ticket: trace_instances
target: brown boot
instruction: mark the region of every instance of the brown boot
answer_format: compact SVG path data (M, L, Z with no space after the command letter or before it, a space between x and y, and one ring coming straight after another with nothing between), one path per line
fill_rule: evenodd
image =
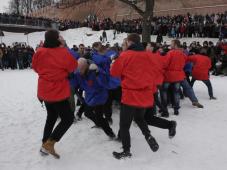
M59 159L60 158L60 154L59 156L55 151L54 146L56 142L56 141L49 139L42 145L42 148L48 153L52 155L56 158Z
M197 107L199 108L203 108L205 107L198 102L193 102L192 105Z

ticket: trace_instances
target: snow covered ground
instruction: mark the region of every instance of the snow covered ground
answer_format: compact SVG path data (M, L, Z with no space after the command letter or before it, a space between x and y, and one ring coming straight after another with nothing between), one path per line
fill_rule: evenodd
M195 87L196 94L199 98L201 103L205 105L204 109L193 108L188 99L182 100L182 108L180 111L180 116L171 116L171 119L177 120L178 124L176 137L172 140L168 139L168 131L150 127L151 132L156 138L160 146L160 150L154 154L149 148L138 128L133 125L131 129L132 145L133 158L119 161L112 158L112 150L120 151L121 144L109 140L101 130L91 128L93 123L85 118L81 122L74 124L56 147L58 152L61 154L61 159L57 160L50 156L46 157L40 156L39 151L44 123L45 123L46 113L36 98L37 76L32 70L26 70L22 71L8 71L0 72L0 170L100 170L225 170L227 167L227 149L226 145L227 135L226 131L227 127L227 116L226 112L227 106L227 92L226 87L227 81L227 77L211 77L214 89L214 94L218 97L217 101L209 101L206 87L200 82L196 82ZM116 133L118 129L119 117L118 110L115 110L113 128Z
M100 41L99 39L102 34L102 31L93 31L89 28L79 28L77 29L70 29L65 31L61 31L61 35L65 38L67 43L69 47L71 47L75 44L76 45L83 43L87 46L91 46L93 42ZM3 37L2 38L3 42L7 44L8 45L12 45L13 42L25 42L32 46L34 48L39 44L41 40L44 40L44 32L40 32L32 33L28 34L28 36L21 33L16 33L4 32L5 36ZM109 41L111 45L117 43L121 44L123 40L123 39L127 37L126 33L117 34L116 36L116 40L113 40L113 30L108 30L107 33L108 41ZM219 39L209 38L182 38L181 41L190 43L193 41L199 41L202 45L203 41L213 41L215 44L218 40ZM166 37L164 37L164 38L164 42L165 40L168 44L173 39ZM151 36L151 41L156 41L156 36Z

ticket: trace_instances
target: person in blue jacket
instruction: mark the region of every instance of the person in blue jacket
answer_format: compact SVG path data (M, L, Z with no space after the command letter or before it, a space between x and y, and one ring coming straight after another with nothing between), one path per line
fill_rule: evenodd
M111 124L113 123L112 116L112 105L114 100L119 103L120 103L121 97L121 82L119 78L116 78L111 76L109 71L110 69L110 65L108 65L107 72L109 75L109 90L108 92L109 96L107 101L105 105L105 117L107 121ZM117 58L119 54L118 53L116 49L112 49L112 48L106 51L105 56L109 58L111 61Z
M80 58L78 61L78 70L75 74L75 81L76 85L75 88L83 90L85 93L84 103L85 105L85 116L87 117L94 122L97 127L101 127L106 134L108 136L111 138L115 138L115 135L113 131L110 127L109 124L105 118L104 120L103 114L104 106L108 98L108 80L109 82L108 74L97 66L96 64L89 64L88 60L84 59L85 58Z

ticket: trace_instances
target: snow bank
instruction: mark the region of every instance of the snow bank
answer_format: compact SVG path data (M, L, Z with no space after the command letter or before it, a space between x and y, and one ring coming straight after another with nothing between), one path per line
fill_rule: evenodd
M102 31L93 31L89 28L79 28L77 29L70 29L65 31L61 31L61 35L65 38L67 43L69 47L71 47L75 44L76 45L83 43L87 46L91 46L93 42L99 41L100 36L102 35ZM5 43L10 46L13 42L25 42L32 46L34 49L41 40L44 40L44 32L39 32L31 33L27 35L25 35L21 33L14 33L4 32L5 36L2 38L4 43ZM126 33L117 34L116 38L117 39L113 40L113 30L108 30L107 33L108 41L109 41L111 45L117 43L121 44L123 40L123 39L127 37ZM215 44L218 40L219 39L207 38L182 38L181 41L189 43L193 41L199 41L202 45L202 42L206 40L209 41L213 41ZM164 38L164 42L165 40L168 44L173 39L166 37L164 37ZM156 41L156 36L151 36L152 41ZM87 36L87 34L91 34L91 36Z

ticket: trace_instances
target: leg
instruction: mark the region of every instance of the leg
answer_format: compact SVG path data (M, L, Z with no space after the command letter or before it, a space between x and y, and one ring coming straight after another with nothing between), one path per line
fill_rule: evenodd
M76 108L75 103L75 96L74 98L75 93L75 89L71 87L71 94L69 100L70 106L73 113L74 115L75 111L75 106Z
M52 139L58 142L70 127L71 126L73 122L74 116L73 111L72 113L71 108L68 100L64 100L64 101L59 102L55 104L55 108L57 112L58 112L61 119L60 123L58 124L51 135L51 139Z
M189 97L189 98L193 104L193 102L198 102L198 99L196 97L193 89L190 85L187 80L184 80L180 83L182 87L184 92L185 92L186 96Z
M112 90L109 90L109 94L108 99L104 106L104 111L105 117L109 122L112 118L112 106L113 96L112 92L113 94Z
M83 113L85 112L85 108L86 108L85 104L82 104L79 109L77 113L77 115L80 119L81 118Z
M154 97L155 103L159 108L160 111L163 111L164 109L159 97L158 92L154 94Z
M102 105L95 107L94 112L95 112L96 120L98 124L99 126L100 124L100 128L101 126L103 130L106 134L107 135L110 137L115 137L115 134L114 134L112 129L111 129L107 120L105 118L104 120L103 114L104 106Z
M45 105L47 110L47 117L44 129L43 137L42 142L45 143L50 137L53 130L53 129L58 117L58 113L56 111L54 107L54 104L46 103L45 101Z
M208 80L204 80L203 82L207 87L208 89L208 93L210 97L211 98L215 97L213 95L213 90L212 85L209 79Z
M144 115L145 121L146 121L148 125L156 127L163 129L169 129L171 125L170 121L169 121L165 119L160 118L153 115L151 109L149 108L150 109L146 109L145 116Z
M137 109L137 107L133 113L134 115L134 119L137 124L142 132L146 139L148 139L150 135L150 131L146 122L144 118L145 112L146 114L146 109L139 109L141 108Z
M91 120L93 121L96 126L100 127L100 124L97 122L95 113L94 112L95 107L87 106L86 104L85 109L85 116Z
M192 88L196 80L193 78L192 77L190 84Z
M168 89L170 85L170 83L164 83L162 87L162 93L161 93L163 108L163 112L168 113L167 104L168 106Z
M133 109L130 107L122 104L120 114L120 134L122 141L123 148L125 152L130 152L131 143L130 140L130 134L129 130L133 119Z
M173 84L174 99L174 110L176 115L179 114L177 113L180 107L180 96L179 92L180 88L180 82L177 82Z

